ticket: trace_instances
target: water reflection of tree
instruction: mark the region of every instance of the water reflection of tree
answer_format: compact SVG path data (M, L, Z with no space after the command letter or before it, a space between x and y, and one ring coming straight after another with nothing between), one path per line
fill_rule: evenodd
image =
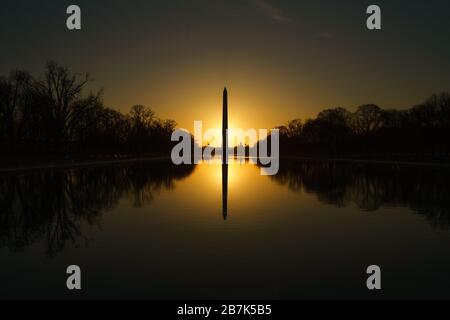
M447 229L450 225L450 171L436 168L425 168L379 165L373 165L324 161L285 161L281 165L278 175L271 177L276 182L287 187L294 192L304 191L308 193L313 193L317 195L320 202L341 207L354 203L361 209L374 212L383 206L407 206L416 212L424 216L433 227Z
M8 176L0 177L0 247L6 247L13 251L20 251L38 242L44 241L47 246L47 255L52 256L65 249L69 244L76 246L82 246L87 244L88 240L82 233L82 226L85 222L90 225L100 225L102 213L116 206L120 198L125 195L129 195L134 198L133 202L137 206L142 206L151 202L155 194L163 190L173 190L176 181L189 176L194 170L194 166L174 166L169 163L162 163L141 164L96 168L88 168L64 171L39 172L17 176Z

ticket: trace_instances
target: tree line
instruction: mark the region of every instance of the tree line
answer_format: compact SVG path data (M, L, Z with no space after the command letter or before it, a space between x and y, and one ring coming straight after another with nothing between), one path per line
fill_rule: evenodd
M289 121L287 125L280 126L280 153L285 154L296 155L300 154L307 155L346 156L373 158L399 158L441 159L450 160L450 102L450 93L442 93L433 95L424 102L406 110L385 110L374 104L361 105L354 113L340 107L324 110L314 119L303 121L299 119Z
M71 72L67 67L63 67L52 61L46 64L45 75L41 78L34 78L28 71L14 70L7 76L0 77L0 153L2 159L26 155L47 156L81 156L151 154L169 154L171 149L170 142L171 135L177 124L172 120L160 120L150 108L140 105L133 106L127 115L104 105L102 98L102 91L85 93L92 77Z

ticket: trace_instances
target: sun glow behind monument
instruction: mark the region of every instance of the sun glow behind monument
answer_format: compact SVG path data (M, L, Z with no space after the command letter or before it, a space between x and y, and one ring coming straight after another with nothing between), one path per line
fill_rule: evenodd
M241 158L249 158L266 167L261 168L261 175L275 175L279 169L279 129L272 129L269 138L267 129L261 129L257 130L252 128L246 130L242 129L229 130L228 125L229 104L227 88L225 88L223 94L222 119L222 129L215 128L207 130L203 133L203 121L194 121L194 133L193 137L187 130L179 129L173 132L171 140L174 142L179 142L172 150L171 157L173 163L177 165L186 164L199 164L206 160L217 160L220 155L220 164L228 164L229 159L234 157ZM236 141L240 144L236 147L230 147L229 141ZM214 142L221 141L221 147L214 146ZM246 147L243 143L248 139L249 143Z

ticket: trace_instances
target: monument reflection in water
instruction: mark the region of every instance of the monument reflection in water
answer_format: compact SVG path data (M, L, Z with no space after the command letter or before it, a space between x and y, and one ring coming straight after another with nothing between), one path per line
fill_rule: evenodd
M222 206L223 216L224 220L227 220L228 214L228 164L222 164Z

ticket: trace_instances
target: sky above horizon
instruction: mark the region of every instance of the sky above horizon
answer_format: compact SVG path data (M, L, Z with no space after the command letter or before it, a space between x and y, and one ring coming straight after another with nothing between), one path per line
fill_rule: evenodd
M136 103L151 107L160 117L175 119L181 127L193 131L193 120L203 120L206 127L220 127L223 87L228 86L230 105L230 126L244 128L271 128L286 123L288 119L314 117L323 109L341 106L353 111L361 104L374 103L384 108L406 108L421 102L433 93L450 90L450 18L450 2L442 0L427 1L385 0L375 1L289 0L145 0L84 0L74 1L34 0L3 0L0 15L0 75L6 75L14 68L30 70L34 75L42 75L46 61L54 60L76 72L89 72L95 80L92 84L93 89L104 88L104 101L107 106L126 112ZM366 29L366 8L371 4L378 4L382 10L383 30L374 32ZM66 30L66 7L75 3L82 8L82 31Z

